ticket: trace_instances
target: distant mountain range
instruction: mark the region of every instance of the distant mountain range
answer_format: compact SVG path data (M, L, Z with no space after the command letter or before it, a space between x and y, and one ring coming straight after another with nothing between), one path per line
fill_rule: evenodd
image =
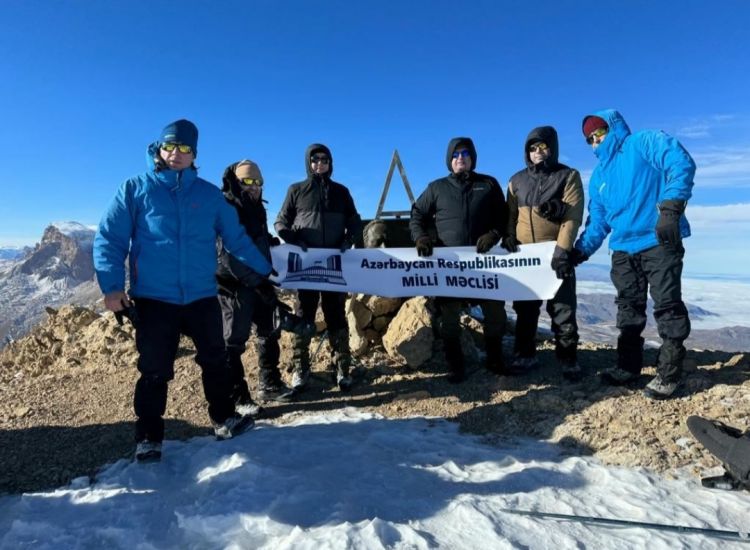
M615 302L615 295L602 293L590 294L578 294L578 306L577 317L581 338L585 341L615 345L619 331L615 325L617 309ZM694 349L703 349L720 350L729 352L750 350L750 327L733 326L710 330L700 329L692 329L685 346ZM653 302L649 299L647 307L648 317L648 323L643 335L647 341L647 345L659 345L660 341L652 314ZM699 320L708 317L718 317L718 314L688 303L687 307L691 319L694 323Z
M52 223L46 228L40 242L34 248L16 249L5 248L5 258L0 265L0 348L10 339L17 338L25 334L30 328L41 320L46 307L68 304L92 304L100 297L94 278L92 251L94 230L76 222Z
M31 252L34 249L31 247L0 247L0 261L11 260L16 260Z

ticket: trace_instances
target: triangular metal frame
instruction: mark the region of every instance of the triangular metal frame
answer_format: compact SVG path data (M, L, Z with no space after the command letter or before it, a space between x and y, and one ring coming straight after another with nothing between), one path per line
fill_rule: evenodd
M403 216L410 217L411 210L391 211L383 211L386 198L389 190L395 167L398 167L402 181L410 202L410 206L414 204L415 200L407 177L406 172L401 160L397 149L395 149L386 178L383 190L374 219L381 219L384 217L394 217L399 219Z

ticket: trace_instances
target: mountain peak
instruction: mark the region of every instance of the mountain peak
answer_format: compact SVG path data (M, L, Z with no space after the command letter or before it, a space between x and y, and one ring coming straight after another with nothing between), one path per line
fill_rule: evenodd
M84 225L78 222L70 221L65 222L53 222L46 228L42 239L42 243L46 240L59 240L56 235L61 235L79 242L87 242L92 241L95 234L95 227Z

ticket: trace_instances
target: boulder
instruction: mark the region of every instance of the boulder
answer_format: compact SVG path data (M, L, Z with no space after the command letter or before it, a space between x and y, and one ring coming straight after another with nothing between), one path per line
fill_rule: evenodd
M365 305L372 313L374 317L378 317L396 312L401 306L403 299L401 298L391 298L376 296L368 296L362 301Z
M389 356L400 363L414 367L418 367L431 358L434 339L431 317L425 306L427 299L423 297L415 297L404 303L397 314L391 322L383 338L383 345Z

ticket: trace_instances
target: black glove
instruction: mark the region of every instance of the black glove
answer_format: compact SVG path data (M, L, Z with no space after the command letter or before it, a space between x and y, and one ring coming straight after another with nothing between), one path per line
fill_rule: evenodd
M267 305L271 306L276 304L278 300L275 292L274 283L267 279L265 279L259 284L254 288L254 290L262 302Z
M490 231L480 236L477 241L476 246L476 251L479 253L486 253L499 242L500 238L498 231L494 230L490 230Z
M559 222L564 216L566 209L566 205L562 200L555 198L542 203L539 207L539 214L544 218L550 221Z
M512 235L507 235L502 238L501 243L501 247L511 253L514 253L519 251L518 245L521 244L516 237L517 236L510 234Z
M658 240L661 244L671 244L673 245L681 243L681 235L679 222L685 207L685 201L669 200L664 200L659 206L659 217L655 229Z
M569 254L570 260L574 267L576 267L580 265L589 259L589 256L585 255L580 249L574 247Z
M557 279L566 279L574 276L574 265L571 259L569 252L556 245L551 262L551 267L556 273Z
M431 238L427 236L423 236L416 239L416 249L419 257L430 257L433 253L433 244Z
M269 246L272 247L279 246L281 243L279 238L274 236L271 236L269 239Z
M340 246L340 252L343 253L347 250L351 249L353 245L353 243L349 237L346 237L343 241Z
M125 318L129 319L134 328L137 328L139 321L138 315L134 304L125 307L124 309L114 312L115 317L117 321L118 325L123 326L123 319Z

